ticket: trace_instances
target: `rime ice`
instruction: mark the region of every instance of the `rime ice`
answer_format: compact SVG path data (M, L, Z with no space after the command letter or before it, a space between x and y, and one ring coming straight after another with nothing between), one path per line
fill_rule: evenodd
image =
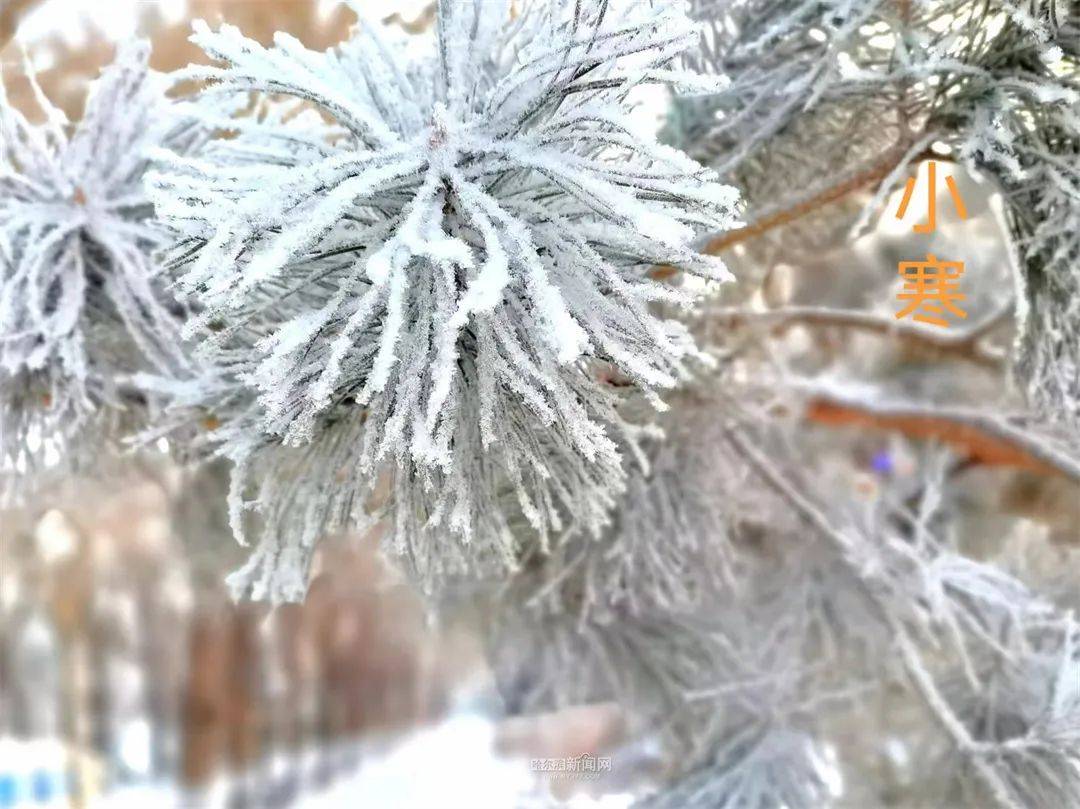
M179 151L192 145L195 128L164 100L164 82L147 69L148 43L134 43L123 48L92 88L83 119L74 129L40 92L27 65L27 74L46 122L35 126L8 102L0 82L0 420L0 468L21 469L38 461L28 447L49 443L68 448L87 420L132 407L120 391L126 377L142 367L174 372L185 365L179 350L177 313L159 284L151 254L160 244L161 231L156 228L142 182L149 148L167 144ZM96 425L105 430L108 419Z
M514 19L481 2L440 3L435 35L421 58L408 58L402 43L366 24L334 52L313 53L282 33L268 50L226 25L216 32L198 23L193 39L221 66L188 68L181 76L210 82L204 97L251 91L292 97L301 103L237 125L236 138L217 142L195 159L164 156L151 184L159 213L177 231L177 281L203 308L187 329L221 373L229 403L203 402L226 416L216 439L240 468L232 503L240 530L242 471L258 464L267 487L277 459L334 444L334 479L325 484L349 496L331 523L357 525L360 495L380 468L392 468L397 548L424 569L491 556L514 566L525 525L544 547L557 532L599 530L624 478L621 444L634 439L617 410L621 395L597 378L602 367L615 367L641 391L673 386L696 351L684 327L656 313L653 303L688 304L691 295L649 279L647 269L661 263L716 281L727 277L722 265L694 250L696 236L729 224L737 194L680 152L632 134L625 94L640 83L702 83L669 67L676 54L696 41L696 29L674 8L646 3L536 4ZM258 501L268 529L253 564L273 572L282 553L272 515L284 513L262 493ZM335 121L295 114L316 107Z

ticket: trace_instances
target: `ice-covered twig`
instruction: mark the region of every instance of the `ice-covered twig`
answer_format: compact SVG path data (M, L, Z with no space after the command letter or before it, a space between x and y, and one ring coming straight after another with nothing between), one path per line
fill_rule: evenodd
M1005 780L987 759L985 750L977 745L936 684L901 618L893 612L877 591L864 583L863 571L853 566L852 574L863 590L867 601L878 613L883 624L891 630L905 670L927 707L939 721L957 749L968 756L978 777L1003 809L1020 809L1021 804L1016 801ZM841 559L852 561L853 539L835 528L829 518L791 484L782 473L760 452L746 441L732 424L727 430L727 440L759 474L763 481L781 496L809 526L834 546Z
M740 307L719 307L706 310L703 317L714 318L728 326L763 324L775 332L782 332L793 326L800 325L815 327L850 329L892 337L933 354L963 359L993 371L1004 369L1004 356L982 344L981 339L1010 316L1013 308L1011 301L967 328L945 331L922 327L888 316L864 310L830 308L821 306L789 306L768 310L757 310Z

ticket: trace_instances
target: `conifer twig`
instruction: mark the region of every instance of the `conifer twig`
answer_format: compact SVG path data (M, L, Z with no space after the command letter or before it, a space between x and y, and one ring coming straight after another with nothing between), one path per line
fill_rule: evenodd
M877 591L866 584L863 572L848 558L854 542L846 534L834 527L828 517L793 486L783 473L744 439L732 425L725 429L726 439L735 451L744 458L762 480L791 506L800 519L833 545L840 558L849 568L857 585L881 619L892 631L901 654L903 667L919 695L961 754L969 758L977 775L1002 809L1020 809L1003 778L982 756L992 748L977 743L952 709L931 676L917 647L912 643L907 630L892 613Z

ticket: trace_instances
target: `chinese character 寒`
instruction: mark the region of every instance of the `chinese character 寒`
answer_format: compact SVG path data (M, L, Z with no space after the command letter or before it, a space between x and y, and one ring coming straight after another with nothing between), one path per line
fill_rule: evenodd
M958 280L963 271L963 262L938 260L933 254L928 254L925 261L905 261L899 263L899 274L904 278L903 289L897 298L908 302L906 307L896 314L897 320L913 313L915 321L946 327L950 324L944 317L946 311L959 318L966 318L967 314L956 305L957 301L964 300L966 296L958 292Z

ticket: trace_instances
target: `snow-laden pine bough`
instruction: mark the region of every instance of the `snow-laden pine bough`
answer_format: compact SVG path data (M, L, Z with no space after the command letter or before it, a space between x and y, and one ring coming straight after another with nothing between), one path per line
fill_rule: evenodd
M148 69L149 43L135 42L120 48L114 61L92 85L82 120L73 127L43 94L27 61L24 71L43 122L35 123L11 104L0 81L0 470L7 498L24 491L54 452L61 468L72 469L82 460L93 460L146 417L144 397L132 383L132 375L141 370L177 374L187 367L178 338L183 311L165 290L152 254L164 244L143 181L150 149L164 146L185 153L207 134L183 109L165 99L166 78Z
M703 161L744 192L749 226L714 242L720 252L748 235L763 236L779 225L802 251L845 228L864 226L919 161L929 157L963 163L975 177L988 179L1002 196L1014 267L1019 335L1014 364L1032 402L1049 418L1080 423L1080 258L1075 226L1080 215L1080 20L1073 5L1058 2L858 0L849 3L817 5L792 0L776 3L753 0L694 0L692 16L707 25L702 47L687 53L692 69L726 75L731 84L716 97L676 100L665 139ZM864 189L874 193L870 205L842 207L838 201Z
M671 398L666 441L652 448L650 474L633 475L614 522L600 541L582 539L536 559L491 595L488 650L509 712L529 713L585 703L615 702L627 717L630 739L660 739L665 782L643 805L657 809L876 805L890 782L888 753L895 748L904 805L1069 806L1080 796L1080 634L1070 612L1056 607L999 564L966 558L948 535L955 504L947 481L954 463L945 453L929 452L918 476L885 481L877 501L863 500L837 478L828 458L811 459L812 436L793 437L785 423L760 417L776 393L743 389L729 379L727 385L698 387Z
M232 132L192 157L159 152L160 167L149 179L158 213L176 232L171 264L180 287L200 308L185 330L208 369L199 380L146 380L173 397L174 411L212 424L201 440L236 464L230 496L235 534L244 539L249 510L257 511L259 546L234 582L238 591L276 599L301 597L313 543L325 531L362 527L382 500L389 505L393 547L430 582L450 572L514 568L530 543L546 549L564 534L599 532L624 484L626 453L644 427L619 412L628 394L610 378L662 408L656 391L675 385L698 352L683 325L657 313L657 304L690 306L695 295L648 278L649 267L663 263L715 282L728 277L721 263L694 250L698 236L730 226L737 195L694 161L638 130L629 114L635 88L658 84L701 90L719 86L671 66L677 54L697 42L697 31L675 4L642 2L534 2L518 12L474 0L440 2L433 35L409 43L362 21L348 40L329 52L312 52L284 33L267 49L227 25L215 32L198 22L193 39L218 65L185 69L176 78L205 82L200 99L254 92L266 100L265 114L218 123Z
M617 535L573 562L534 574L532 610L508 610L531 600L508 597L506 623L532 638L524 664L511 657L510 682L528 694L558 693L560 667L609 673L590 697L646 706L645 726L673 731L697 753L671 755L677 778L646 805L662 807L877 805L1072 806L1080 799L1080 699L1076 625L1066 608L1076 600L1065 588L1033 590L1006 559L967 559L953 541L958 496L932 477L917 492L899 490L863 503L823 478L809 430L757 425L722 420L689 431L694 446L666 450L687 455L711 440L720 461L708 486L723 494L727 520L758 529L712 533L726 543L742 535L732 554L735 586L706 596L679 617L666 606L625 613L626 596L601 589L588 573L631 555ZM1024 336L1020 365L1033 373L1032 397L1050 418L1069 416L1076 403L1075 209L1070 197L1075 170L1077 19L1063 4L862 1L836 4L699 1L692 14L709 26L701 48L688 53L691 68L729 76L730 86L712 98L676 99L665 137L745 191L749 225L716 237L708 248L720 253L741 244L762 271L776 261L800 262L870 220L918 161L931 157L960 160L1002 189L1020 283L1015 294ZM1007 437L1047 474L1075 477L1075 457L1060 455L1048 425L957 407L974 431ZM796 366L833 384L861 366L844 352L834 368L759 357L742 375L771 388L785 413L798 407ZM776 500L748 515L738 505L749 497L724 485L748 471ZM936 345L992 371L994 356L973 350L982 333L969 332L970 345ZM874 313L840 309L844 328L874 329ZM795 307L759 315L774 322L790 317L819 320L823 311ZM951 409L939 402L904 402L903 412L934 415ZM627 686L645 678L651 699L621 697ZM983 529L1001 543L1011 533L1003 519ZM860 190L872 192L868 205L843 205ZM684 513L663 520L688 537ZM705 509L690 524L711 525L716 512ZM733 419L739 409L729 400L715 410ZM680 629L655 639L659 619ZM883 331L909 343L926 335ZM699 686L686 687L687 671L702 677ZM667 686L668 700L657 699L655 684ZM755 306L729 310L748 319ZM647 605L648 588L632 597Z

